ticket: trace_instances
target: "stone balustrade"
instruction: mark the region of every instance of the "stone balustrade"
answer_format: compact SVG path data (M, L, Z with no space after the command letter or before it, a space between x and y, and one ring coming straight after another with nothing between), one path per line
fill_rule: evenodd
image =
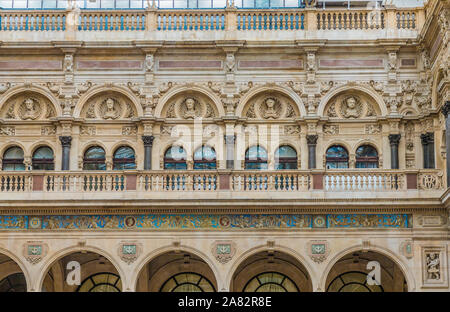
M162 9L110 10L80 10L76 11L46 10L0 10L0 31L156 31L222 31L226 30L253 31L317 30L341 31L346 30L377 30L381 29L414 30L419 31L424 23L424 8L404 9L392 8L372 10L368 9L320 9L316 8L302 9L227 9L184 9L178 10Z
M373 169L369 171L365 170L351 169L353 170L289 170L277 171L263 170L259 171L243 170L222 171L218 170L205 171L195 170L183 170L169 171L165 170L143 171L91 171L57 172L50 171L0 172L0 193L15 192L77 192L81 193L137 191L142 192L214 192L221 191L244 192L305 192L319 190L326 192L389 192L404 191L412 189L426 191L444 190L443 174L440 170L428 169L412 171Z

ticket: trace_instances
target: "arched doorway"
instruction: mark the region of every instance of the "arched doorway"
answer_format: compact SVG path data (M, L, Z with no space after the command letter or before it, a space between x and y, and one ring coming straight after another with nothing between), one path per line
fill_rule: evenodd
M215 292L217 289L217 282L214 273L206 262L198 256L186 251L171 251L162 254L154 258L145 265L139 274L136 291L165 292Z
M312 284L311 279L306 269L297 259L290 255L280 251L264 251L255 254L244 260L238 267L234 273L231 285L230 290L236 292L307 292L312 291Z
M12 259L6 255L0 253L0 292L27 292L27 285L25 276L17 263Z
M42 291L53 292L53 291L62 292L117 292L122 291L122 282L119 274L115 266L104 256L94 252L84 251L71 253L61 258L53 263L46 274L44 280L42 287ZM69 285L68 280L72 282L71 275L68 279L68 275L75 270L73 266L74 262L79 263L80 267L80 284Z
M372 251L366 251L360 250L348 254L339 259L333 266L328 274L325 289L328 292L406 292L408 288L406 279L400 267L388 257L380 253ZM380 274L376 273L378 265Z

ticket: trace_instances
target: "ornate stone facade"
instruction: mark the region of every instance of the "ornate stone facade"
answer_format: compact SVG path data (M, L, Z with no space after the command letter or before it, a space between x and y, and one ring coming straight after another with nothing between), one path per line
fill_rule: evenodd
M107 274L109 291L174 291L177 278L194 280L207 291L251 291L268 286L261 281L272 278L287 281L281 288L293 291L340 291L354 287L344 283L350 272L368 273L367 264L375 260L382 265L381 285L357 285L369 291L448 291L448 232L450 199L447 187L449 119L448 114L449 86L448 1L429 0L424 8L381 7L384 21L366 27L347 19L342 8L317 9L314 1L307 1L308 9L289 9L282 16L279 9L253 10L227 8L215 27L186 19L186 29L177 29L169 9L115 10L125 25L121 30L110 27L99 30L91 11L81 10L88 18L76 19L76 8L49 13L49 28L31 32L28 17L20 23L9 20L17 30L3 31L0 53L0 239L0 282L13 272L22 274L27 291L88 291L100 285L67 285L63 268L72 261L81 262L81 281L94 281L95 274ZM51 39L55 20L69 24L58 32L65 41ZM243 22L244 12L252 12L265 27ZM364 19L372 13L366 8L353 9ZM177 10L177 16L187 17L193 10ZM267 23L265 13L276 17L277 23ZM283 18L292 18L293 24L285 24ZM197 9L210 18L211 11ZM80 20L76 28L68 21Z

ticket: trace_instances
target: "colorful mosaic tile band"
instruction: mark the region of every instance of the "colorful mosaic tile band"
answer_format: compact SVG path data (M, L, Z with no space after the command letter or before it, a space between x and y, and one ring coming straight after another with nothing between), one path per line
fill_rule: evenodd
M412 215L408 214L339 214L317 215L300 214L278 215L261 214L257 215L196 215L192 214L186 215L165 215L147 214L145 215L83 215L61 216L0 216L0 230L126 230L130 229L139 230L187 230L191 229L206 230L226 230L247 229L251 230L266 229L286 229L327 228L412 228Z

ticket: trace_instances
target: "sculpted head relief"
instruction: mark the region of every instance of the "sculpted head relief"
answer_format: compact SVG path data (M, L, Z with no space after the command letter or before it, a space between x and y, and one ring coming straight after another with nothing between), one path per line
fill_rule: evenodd
M344 117L347 118L357 118L360 116L360 112L359 112L357 100L353 97L350 97L345 101L344 106Z

